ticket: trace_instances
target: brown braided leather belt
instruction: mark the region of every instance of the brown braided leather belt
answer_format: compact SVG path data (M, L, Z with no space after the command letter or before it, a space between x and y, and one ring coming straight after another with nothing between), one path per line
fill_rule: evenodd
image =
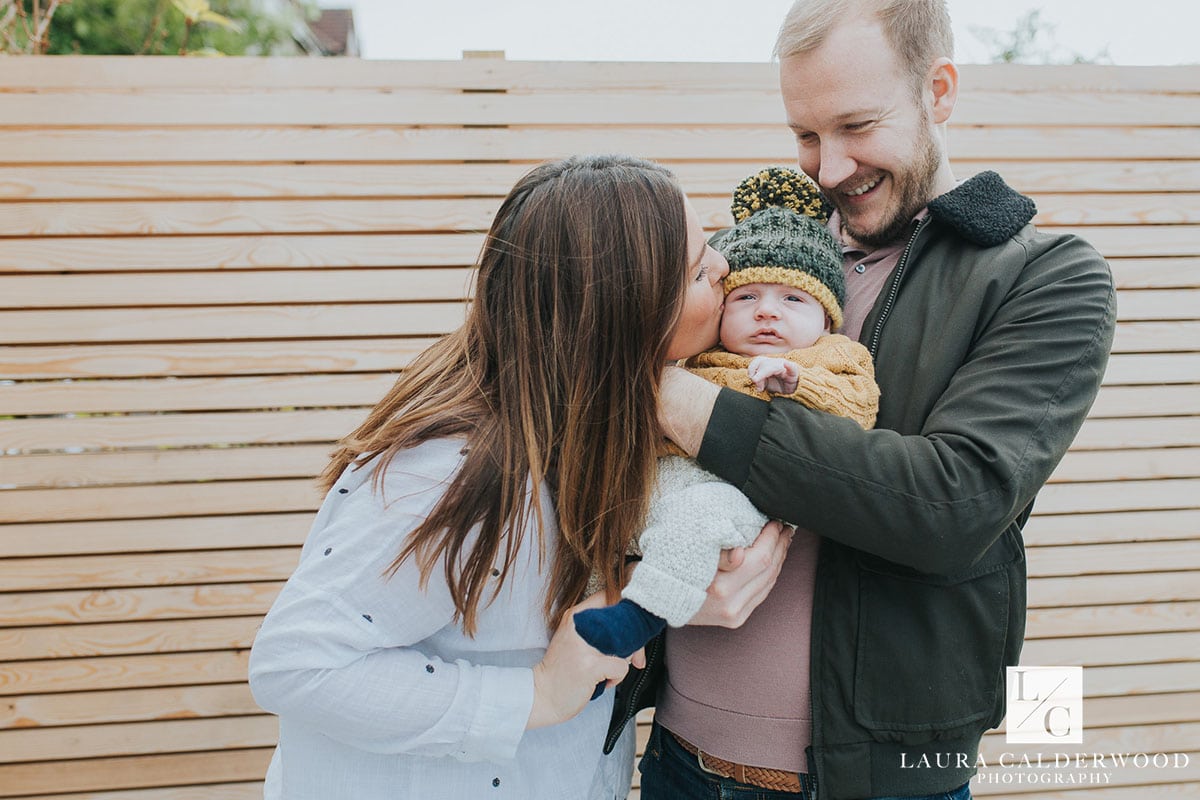
M672 732L668 731L685 750L697 757L698 764L703 771L735 780L742 783L776 791L800 793L802 789L800 778L797 773L774 769L744 765L724 760L704 752L686 740Z

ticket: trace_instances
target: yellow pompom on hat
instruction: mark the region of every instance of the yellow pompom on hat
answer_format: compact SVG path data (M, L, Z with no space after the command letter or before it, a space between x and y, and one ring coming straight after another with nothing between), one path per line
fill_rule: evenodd
M726 294L739 287L753 283L783 284L805 291L818 300L829 314L832 330L839 328L843 320L842 306L845 294L841 247L826 227L831 209L815 184L805 175L784 167L771 167L759 171L742 181L734 191L731 209L737 225L715 236L711 244L728 260L730 271L723 282Z

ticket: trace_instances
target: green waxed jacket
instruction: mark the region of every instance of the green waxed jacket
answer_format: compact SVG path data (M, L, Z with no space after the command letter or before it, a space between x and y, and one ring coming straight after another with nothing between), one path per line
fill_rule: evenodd
M850 421L779 398L769 403L723 389L717 401L698 458L701 465L739 487L766 515L795 522L822 537L815 587L811 649L813 744L810 761L824 800L948 792L970 779L981 735L1003 718L1005 667L1017 663L1023 639L1026 604L1024 548L1021 531L1036 496L1080 428L1100 386L1114 331L1116 308L1111 272L1095 250L1076 236L1040 233L1029 223L1036 209L993 173L982 173L931 202L859 337L874 357L881 398L877 427L866 432ZM652 687L660 669L656 663L620 687L614 725L632 708L652 703Z

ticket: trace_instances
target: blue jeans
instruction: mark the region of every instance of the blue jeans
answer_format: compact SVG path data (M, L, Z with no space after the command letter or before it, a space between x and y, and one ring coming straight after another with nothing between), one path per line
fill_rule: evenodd
M812 800L811 787L812 776L801 774L802 790L797 793L765 789L704 772L700 769L696 756L687 752L674 737L658 724L654 723L640 766L642 800ZM972 800L968 783L951 792L905 798L887 797L873 800Z

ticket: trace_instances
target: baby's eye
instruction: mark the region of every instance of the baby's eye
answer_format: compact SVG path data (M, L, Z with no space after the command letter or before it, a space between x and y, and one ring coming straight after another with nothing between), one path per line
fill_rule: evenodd
M803 296L793 295L787 295L785 299L792 302L805 302L805 298Z

